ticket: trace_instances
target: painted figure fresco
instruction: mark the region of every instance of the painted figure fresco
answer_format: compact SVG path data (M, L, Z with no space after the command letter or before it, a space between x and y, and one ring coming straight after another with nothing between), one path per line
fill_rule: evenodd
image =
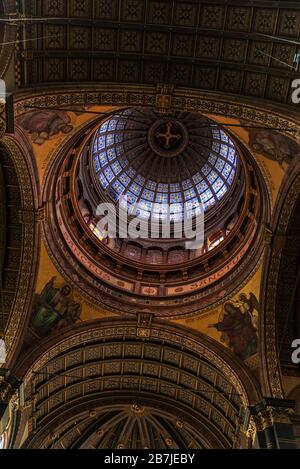
M249 138L250 136L249 144L252 150L256 151L262 154L272 160L277 161L281 166L284 162L288 164L292 161L293 157L300 155L300 147L298 143L291 138L279 132L270 130L260 129L249 129Z
M246 359L256 353L258 348L257 317L255 313L259 313L259 304L256 296L251 292L248 298L245 294L241 294L237 303L229 302L224 305L224 309L217 324L213 324L209 327L213 327L222 333L221 340L228 345L237 356L243 359Z
M68 113L64 111L54 110L43 110L41 111L35 111L27 113L19 118L18 122L31 136L33 143L41 145L51 137L55 135L70 133L73 129L71 122L71 119Z
M64 285L60 288L54 287L55 278L54 276L46 285L40 295L36 295L36 299L33 310L31 322L31 326L39 335L44 336L55 330L74 324L80 320L81 312L81 305L75 302L70 299L71 289L68 285Z

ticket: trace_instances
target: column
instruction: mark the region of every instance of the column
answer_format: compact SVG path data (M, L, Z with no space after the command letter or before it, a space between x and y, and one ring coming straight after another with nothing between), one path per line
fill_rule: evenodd
M244 422L243 428L250 441L250 445L255 449L297 449L291 417L294 413L295 401L271 398L264 398L261 402L248 408Z

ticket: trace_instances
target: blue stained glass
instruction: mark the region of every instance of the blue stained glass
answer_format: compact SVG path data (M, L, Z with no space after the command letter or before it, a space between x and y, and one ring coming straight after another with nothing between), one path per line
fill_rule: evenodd
M156 196L156 202L161 203L168 203L168 194L164 193L157 193Z
M100 136L98 140L98 150L101 150L105 148L105 138L104 136Z
M95 170L97 174L101 168L101 167L99 159L95 159Z
M114 149L112 148L111 148L107 150L107 154L109 161L113 161L116 157L116 153Z
M215 193L219 192L219 190L223 187L224 183L223 179L219 177L213 185L213 190L214 188Z
M117 156L119 156L123 154L124 153L124 149L122 145L118 145L117 147L116 145L116 150Z
M105 152L101 152L103 153L100 153L99 157L102 168L103 167L107 164L108 164L108 162L107 157Z
M195 184L198 184L203 179L201 174L199 172L197 173L193 176L193 180Z
M128 203L133 205L134 204L137 202L137 197L129 192L128 191L125 195L127 196L127 199Z
M116 176L117 175L122 171L122 168L119 162L117 161L115 162L111 165L111 167L112 169Z
M120 177L119 179L124 185L126 187L129 185L130 181L130 177L125 173L123 173Z
M153 201L154 199L154 194L156 194L152 191L146 189L146 190L143 191L142 197L144 197L146 199L150 201Z
M169 209L169 208L168 204L156 203L157 202L153 203L153 207L152 211L155 213L168 213Z
M208 186L206 182L204 181L203 181L197 185L196 188L199 194L200 194L207 189L208 189Z
M109 131L113 131L115 130L117 125L117 121L113 119L111 120L110 120L108 129Z
M109 121L107 121L101 125L100 129L100 133L102 133L106 132L108 127Z
M184 195L186 200L188 200L196 196L196 193L194 189L190 189L186 191L185 190Z
M218 160L216 164L215 165L216 169L220 172L222 172L223 168L224 168L225 162L222 158L218 158Z
M149 201L148 201L141 199L138 203L138 207L142 210L151 211L152 207L152 203Z
M221 140L224 142L228 143L229 142L229 138L227 134L222 130L220 132L221 136Z
M172 203L170 206L170 213L177 213L182 212L184 211L184 207L183 203Z
M227 158L228 154L228 151L229 149L227 145L221 145L220 153L222 156Z
M153 181L149 180L148 182L147 180L146 188L151 190L155 191L156 189L157 184Z
M173 192L178 192L182 189L181 188L179 183L174 183L170 184L170 191Z
M109 193L110 195L113 199L114 200L117 202L119 199L119 195L113 190L109 190Z
M206 176L208 175L211 170L211 167L207 164L205 164L202 169L202 173Z
M136 175L136 171L131 167L129 167L127 171L128 176L131 178L132 178Z
M158 192L168 192L169 188L168 184L165 184L161 183L159 184L158 185Z
M220 144L216 142L213 142L212 148L214 152L219 153L220 149Z
M208 189L208 190L202 193L200 197L203 204L213 197L213 195L210 189Z
M192 188L192 181L189 179L182 182L183 191L184 190L186 190L190 188L191 186Z
M134 182L133 182L130 187L130 189L134 194L138 196L140 193L142 189L142 187L136 183Z
M230 164L228 162L225 166L225 169L224 167L222 174L223 172L224 177L227 179L230 173L232 168Z
M206 211L214 205L215 205L216 202L215 199L210 199L210 200L203 204L204 210Z
M125 129L126 121L124 120L120 120L117 125L117 129L119 130L123 130Z
M194 209L199 206L199 201L197 197L195 197L195 198L186 202L186 206L187 210Z
M104 173L108 181L111 182L114 178L115 177L110 167L106 167L108 168L105 168Z
M143 185L144 185L145 181L145 178L142 176L138 175L135 180L138 184Z
M171 193L170 196L170 201L171 203L182 202L182 194L180 193Z
M234 163L235 159L235 157L236 153L234 148L229 148L228 155L228 160L232 163Z
M120 163L122 167L123 168L124 168L128 165L128 161L126 157L124 155L120 157L119 156L118 160Z
M231 185L234 179L235 173L235 172L233 169L231 173L229 176L227 181L229 184L230 185Z
M211 154L208 160L211 165L214 166L216 162L217 158L217 155Z
M220 131L216 129L212 129L213 138L216 139L220 140Z
M116 181L115 181L112 186L113 188L119 195L122 194L125 189L123 185L120 182Z
M115 142L118 143L123 142L124 140L124 136L121 132L121 134L115 134Z
M213 184L217 178L218 176L216 172L212 170L208 176L207 177L208 180L210 184Z
M105 174L100 174L99 177L100 182L103 188L105 189L107 188L109 184L104 175Z
M106 145L109 146L113 144L114 142L114 134L109 134L108 136L107 134L106 141Z
M234 144L227 133L216 125L211 124L212 139L204 138L205 145L211 145L212 149L206 164L189 179L171 183L157 183L153 178L149 180L137 173L129 162L136 156L140 157L140 149L137 144L140 139L140 135L137 131L136 124L126 118L134 113L128 109L119 112L101 124L96 134L93 146L93 167L104 190L110 187L109 192L116 201L126 190L129 196L128 204L133 211L136 204L143 218L149 218L149 210L159 212L161 208L165 218L167 204L169 203L178 210L172 219L182 219L184 208L182 190L187 204L188 216L193 216L201 210L200 198L202 202L206 211L225 195L234 180L238 156ZM157 214L162 220L162 215ZM140 203L138 197L142 197Z
M224 195L226 194L227 190L227 188L225 184L222 188L217 194L218 199L221 200Z

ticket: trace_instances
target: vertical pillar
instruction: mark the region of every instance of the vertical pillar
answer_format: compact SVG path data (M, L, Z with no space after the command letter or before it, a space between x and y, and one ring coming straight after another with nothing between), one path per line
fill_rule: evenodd
M251 442L252 448L257 449L297 449L291 418L294 412L295 402L290 400L270 398L264 398L261 402L248 408L245 419L243 428Z

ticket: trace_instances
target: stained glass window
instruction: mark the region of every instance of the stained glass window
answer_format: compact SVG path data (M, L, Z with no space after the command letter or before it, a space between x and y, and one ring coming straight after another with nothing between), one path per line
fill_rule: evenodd
M178 192L182 189L181 188L179 183L173 183L171 184L170 185L170 192Z
M95 168L97 174L99 172L101 167L99 159L95 160Z
M113 161L116 157L116 154L115 149L111 148L107 150L107 156L109 160L109 161Z
M114 178L114 174L110 167L106 167L108 168L105 168L104 173L108 181L111 182Z
M115 181L112 186L113 188L117 193L119 195L123 193L125 189L123 185L118 181Z
M157 184L153 181L149 181L151 180L147 181L146 188L152 190L154 190L155 192Z
M169 190L169 185L167 184L158 184L158 191L161 192L168 192Z
M114 142L114 135L112 134L108 134L106 138L106 145L109 146L113 144Z
M182 202L182 194L180 193L171 193L170 196L170 202L171 204L179 202Z
M114 174L117 175L122 171L122 168L119 162L117 161L113 163L111 167L112 167Z
M164 193L157 193L156 196L156 202L159 203L168 203L168 194Z
M120 178L120 180L124 185L125 186L127 187L130 182L131 179L130 178L126 173L124 173L120 176L119 180Z
M142 194L142 197L147 200L152 201L154 200L154 192L149 190L144 190Z
M183 189L186 190L193 186L192 180L189 179L184 181L183 180L182 185Z
M218 158L218 159L215 165L216 169L220 172L222 172L223 168L225 164L225 162L222 158Z
M218 124L211 124L211 138L206 135L202 137L202 144L205 139L205 147L210 146L207 156L201 153L201 157L197 160L196 147L194 147L193 159L197 162L186 171L184 164L188 165L191 160L190 155L186 163L184 159L184 153L180 156L181 160L180 165L174 164L171 159L168 167L170 175L160 171L160 165L149 162L146 171L142 170L144 164L135 164L136 160L141 161L141 156L146 160L149 156L149 150L140 148L142 141L141 133L136 133L136 115L134 120L130 119L132 112L130 109L120 111L103 122L96 133L92 147L94 165L94 169L101 187L108 191L113 200L117 201L126 194L128 204L140 216L148 219L152 212L156 218L164 219L166 215L164 204L171 204L171 219L175 221L182 220L184 215L185 203L187 203L187 214L191 217L203 209L207 211L223 198L230 188L235 178L238 159L238 155L234 144L225 130L218 128ZM156 168L151 178L151 167ZM166 176L171 180L166 182ZM153 158L158 157L153 153ZM174 166L174 174L172 170Z

